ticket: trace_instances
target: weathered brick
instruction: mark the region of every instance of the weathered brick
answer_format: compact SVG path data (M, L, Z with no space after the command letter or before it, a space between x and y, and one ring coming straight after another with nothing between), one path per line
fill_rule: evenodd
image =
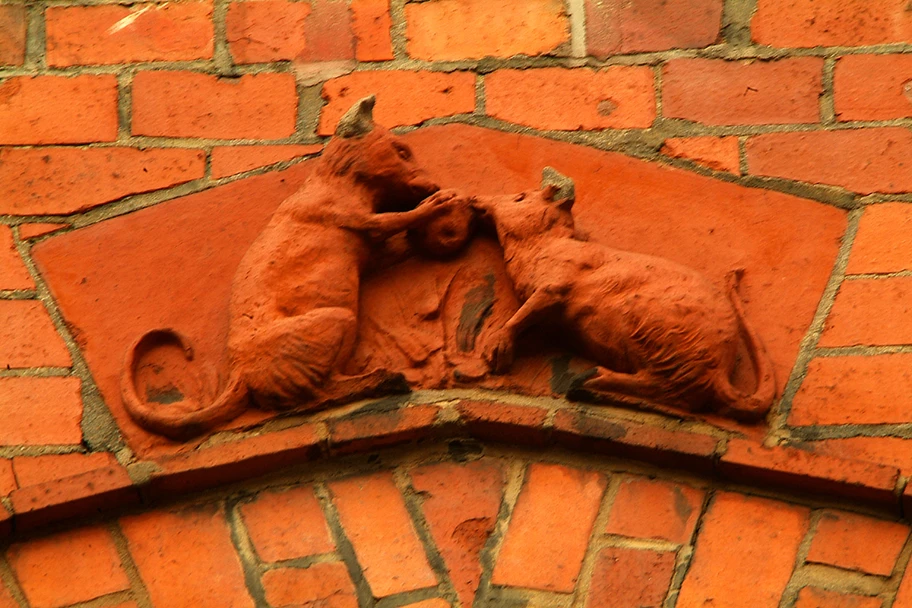
M0 426L3 430L0 445L80 444L82 439L80 424L82 413L82 404L80 396L80 381L76 378L53 378L11 377L0 379Z
M305 145L244 146L230 146L213 148L210 161L211 176L216 179L244 172L276 163L318 153L322 150L322 146L318 144Z
M746 145L748 172L757 175L779 177L810 182L836 185L864 194L875 192L901 193L912 190L912 163L909 159L912 154L912 134L906 128L889 127L856 130L824 131L793 133L771 133L750 138Z
M495 71L485 77L486 112L493 117L537 128L563 130L619 128L645 128L651 126L656 116L653 70L644 66L615 66L600 70L585 68L546 68L519 70L507 69Z
M909 527L900 523L880 520L848 512L825 510L821 515L806 558L808 562L821 563L877 575L889 576L909 534Z
M674 138L665 140L660 150L663 155L690 160L699 165L718 171L724 171L740 175L740 155L738 138L733 136L718 137L707 136L703 137Z
M391 27L390 0L351 0L352 27L356 42L356 58L360 61L379 61L390 60L394 58L390 33Z
M13 595L5 584L0 583L0 608L20 608L21 604L13 598Z
M713 604L730 608L774 608L779 606L781 597L792 573L798 548L807 530L809 509L771 500L725 492L717 494L703 520L694 555L678 597L677 608L696 608ZM750 576L746 576L743 568L725 567L732 564L749 564Z
M278 608L316 607L325 608L358 608L359 605L355 590L345 565L341 563L319 563L304 569L285 568L269 570L263 576L263 584L269 605Z
M267 562L275 562L331 552L335 549L323 512L311 486L302 486L282 491L262 492L254 502L242 505L241 512L252 542L260 559Z
M422 497L422 510L437 548L446 564L448 574L463 606L472 606L483 570L479 555L494 529L501 504L504 481L503 468L495 461L482 460L463 465L446 463L422 467L411 471L412 486Z
M439 598L435 598L415 603L407 604L404 608L451 608L451 604L444 600Z
M819 96L822 92L822 77L823 59L813 57L801 57L772 61L729 61L709 59L680 59L668 61L663 70L663 112L665 117L685 119L712 125L816 123L819 118Z
M752 38L759 43L774 46L803 48L821 46L861 46L888 43L912 43L912 15L905 0L836 0L829 2L818 2L814 0L759 0L751 24Z
M475 76L470 72L386 71L362 71L333 79L325 83L322 94L327 103L322 109L318 131L322 135L332 134L340 117L359 99L371 94L376 94L377 99L374 116L378 123L388 127L418 124L431 118L471 112L475 109Z
M110 533L104 526L89 526L10 546L7 554L10 564L30 605L36 608L54 608L90 600L106 594L128 589L130 585Z
M626 2L594 0L586 0L585 6L587 50L589 54L603 59L611 55L627 53L657 51L679 48L701 48L717 42L720 34L723 5L722 0L635 0Z
M912 239L906 238L912 231L912 205L905 203L882 203L866 207L860 221L858 231L854 240L846 272L850 274L863 273L889 273L907 270L912 270Z
M558 0L440 0L433 2L407 4L405 8L408 41L407 52L412 57L434 61L483 58L487 56L508 57L515 55L535 56L554 52L561 45L569 41L569 25L563 1Z
M912 608L912 568L907 567L900 586L897 592L893 608Z
M89 6L53 6L48 8L45 14L48 65L55 66L124 63L146 61L172 61L206 59L213 56L212 1L189 2L144 3L127 6L111 5Z
M605 532L636 538L650 538L661 539L676 543L688 544L702 508L704 492L694 488L676 483L637 477L625 477L622 482L612 505Z
M53 325L46 309L40 301L32 300L9 300L0 302L0 366L8 369L47 366L67 367L71 365L71 358L62 340Z
M4 226L0 226L0 290L34 289L35 285L18 252L15 247L11 228ZM0 161L0 174L3 169L2 161ZM2 159L2 151L0 151L0 159Z
M899 468L904 476L912 475L912 440L894 437L853 437L840 439L829 439L803 443L800 447L816 453L856 460L871 462Z
M286 73L263 73L246 75L230 79L222 79L207 74L179 71L145 71L137 74L133 82L133 134L140 135L179 137L201 137L221 139L250 138L272 139L287 137L295 131L297 104L294 76Z
M19 232L20 238L27 240L55 232L64 228L69 227L69 224L61 223L28 223L19 225Z
M199 150L173 148L169 149L97 148L52 147L48 148L12 148L0 149L0 213L24 215L65 214L81 211L129 195L168 187L203 177L205 169L205 153Z
M837 61L834 76L834 100L837 120L887 120L912 116L912 56L896 54L894 55L850 55L842 57Z
M840 287L825 325L819 344L825 346L912 344L912 281L912 277L893 277L884 279L860 279L844 281Z
M675 553L612 547L600 551L592 576L587 603L588 608L661 608L664 602L675 568Z
M18 485L23 487L45 483L81 474L101 468L116 466L117 462L112 453L106 452L87 453L79 453L36 456L15 456L12 462Z
M26 5L0 5L0 65L20 65L24 62L27 22Z
M563 466L537 463L530 466L522 489L513 512L503 545L499 553L492 577L492 584L566 593L574 591L606 483L605 477L595 472L573 469Z
M853 595L846 595L839 593L811 587L804 587L799 593L795 608L882 608L882 600L877 597L868 597Z
M128 542L130 552L154 606L218 606L226 608L253 607L254 603L248 594L241 565L230 537L230 533L224 512L217 506L209 505L175 512L159 510L122 518L119 522Z
M407 591L436 586L438 582L427 561L426 555L405 506L403 498L396 487L390 474L381 473L375 475L358 477L335 482L329 485L344 530L351 542L374 596L379 598ZM382 512L382 519L376 516Z
M434 431L432 427L439 409L435 406L423 405L379 414L371 414L356 416L352 418L330 422L330 436L329 441L331 450L338 453L357 452L408 442L432 435Z
M461 401L457 407L462 422L472 436L485 440L498 441L507 441L522 444L542 445L546 443L547 433L544 424L548 413L545 409L531 406L506 404L495 402L473 401Z
M17 488L17 480L13 468L11 460L5 458L0 460L0 496L5 497Z
M900 353L865 357L854 356L817 358L810 362L806 377L794 398L788 423L796 426L815 425L869 424L912 423L912 412L909 407L912 390L912 355Z
M116 138L118 125L116 77L112 75L46 76L13 76L0 82L0 144L30 144L83 143L112 141Z

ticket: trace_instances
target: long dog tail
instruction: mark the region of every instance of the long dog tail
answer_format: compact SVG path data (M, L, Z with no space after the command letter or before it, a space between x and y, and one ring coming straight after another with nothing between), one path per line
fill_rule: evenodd
M728 274L726 278L729 296L746 340L746 344L751 357L756 381L756 387L753 393L744 393L732 385L730 379L719 375L714 383L717 394L725 404L719 413L744 421L751 422L758 421L766 415L771 407L776 395L776 382L772 362L764 346L752 328L747 324L738 287L744 269L736 269Z
M166 405L150 403L141 399L136 390L136 377L139 355L154 346L171 343L179 346L188 362L194 359L193 350L185 336L172 329L157 329L146 333L136 340L127 352L121 385L121 391L125 409L137 424L147 430L174 440L182 440L195 436L236 417L245 410L249 402L248 389L236 372L232 373L227 385L217 398L208 406L193 402Z

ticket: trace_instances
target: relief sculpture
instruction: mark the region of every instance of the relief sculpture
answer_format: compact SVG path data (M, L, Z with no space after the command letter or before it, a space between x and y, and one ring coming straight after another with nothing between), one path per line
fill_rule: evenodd
M663 259L618 250L584 239L573 226L573 181L547 168L542 189L504 197L444 190L421 168L404 142L372 121L373 97L358 101L339 122L336 133L302 187L282 203L241 261L232 283L226 366L220 388L166 401L151 398L138 381L147 353L164 346L181 349L189 366L195 356L189 339L176 329L157 329L140 336L128 351L120 390L130 418L148 431L178 440L201 434L237 417L247 409L311 411L363 397L427 388L467 386L522 390L522 375L539 377L541 369L523 372L514 365L527 349L551 352L552 371L575 356L586 360L551 382L552 392L587 401L628 404L663 411L713 412L743 421L759 421L768 411L777 393L771 364L757 335L746 323L736 285L741 271L731 272L725 292L695 271ZM752 372L747 389L732 382L743 360Z

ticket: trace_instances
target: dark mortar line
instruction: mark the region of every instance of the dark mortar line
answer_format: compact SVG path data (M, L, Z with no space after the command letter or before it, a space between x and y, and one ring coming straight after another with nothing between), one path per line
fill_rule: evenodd
M249 498L242 495L226 499L224 504L231 541L242 568L246 587L257 608L269 608L264 587L261 580L262 569L249 536L247 529L240 514L239 504Z
M613 473L606 475L600 472L606 479L606 485L601 497L598 510L592 525L587 543L587 548L582 561L575 589L572 595L571 606L583 606L588 598L595 565L604 547L602 542L605 536L605 529L617 496L620 490L621 476Z
M27 457L55 455L80 454L85 454L90 453L83 445L79 444L67 445L51 444L43 445L29 445L13 446L7 445L0 447L0 458L8 459L22 456Z
M393 52L394 60L390 62L376 62L384 65L392 63L403 62L410 62L407 55L407 24L405 14L405 0L389 0L389 6L391 23L390 32L391 43Z
M132 111L133 103L132 88L135 71L127 69L117 73L117 85L118 95L117 102L118 124L118 131L116 143L123 145L123 142L128 141L132 134Z
M653 66L653 88L656 117L653 126L655 127L661 125L664 118L664 100L663 75L661 66Z
M0 580L13 597L17 604L22 608L29 608L30 606L19 583L18 578L9 563L6 550L0 553ZM140 608L153 608L151 607L141 606Z
M569 41L570 49L569 56L576 58L582 58L586 57L587 53L586 19L585 0L565 0L565 10L569 27Z
M115 519L111 519L106 522L106 526L111 535L122 566L130 582L130 586L133 593L133 597L139 608L154 608L153 604L129 548L129 543L120 526L119 522Z
M33 289L15 289L13 290L0 290L0 300L33 300L37 298L37 292Z
M227 38L227 33L226 18L229 6L229 0L213 0L212 23L213 21L213 64L216 71L219 75L228 76L234 76L238 73L231 56Z
M912 558L912 534L906 538L906 540L896 560L893 572L885 584L884 593L887 597L883 604L882 608L892 608L895 601L895 596L898 591L903 579L903 575L910 565L910 558Z
M484 76L476 73L475 78L475 85L474 90L475 108L473 114L480 117L486 115L486 98Z
M674 608L686 577L693 564L704 523L711 507L715 503L717 490L724 488L710 487L705 489L701 510L695 523L694 529L688 543L683 545L681 551L685 546L690 549L689 554L676 566L666 599L665 608Z
M307 143L325 143L327 138L316 135L320 118L325 102L321 95L322 85L305 84L300 78L296 78L296 89L298 100L298 105L296 117L296 130L292 138L297 141L307 141Z
M867 273L847 274L845 278L849 281L862 280L878 280L896 278L905 278L912 277L912 271L906 270L902 270L900 271L877 273Z
M46 46L46 27L45 18L46 4L42 2L27 2L27 23L25 57L21 69L31 74L35 70L44 70L46 66L45 50Z
M835 108L834 78L835 60L831 58L826 58L823 65L822 82L822 93L819 99L820 115L820 120L821 124L829 126L836 125L837 119Z
M782 605L792 606L797 599L799 592L802 587L801 572L805 565L807 556L813 539L816 535L818 526L822 515L822 509L812 509L809 514L807 529L804 536L798 546L793 564L793 567L788 581L781 597Z
M814 351L815 357L835 357L858 356L879 356L893 354L907 354L912 353L912 345L904 345L851 346L845 347L817 347Z
M45 378L54 377L68 377L73 376L73 372L72 368L56 367L35 367L33 368L0 368L0 378L27 377Z
M725 0L723 10L720 32L725 43L736 48L749 48L752 44L750 27L752 18L757 6L757 0Z
M338 563L338 558L335 552L330 553L322 553L272 562L260 562L260 568L261 572L283 569L306 569L316 565L331 563Z
M748 136L738 136L738 149L739 171L742 176L749 174L749 165L747 156L746 145L748 140Z
M408 606L421 601L437 598L438 590L436 587L415 590L397 593L378 600L376 603L376 608L399 608L404 606Z
M132 591L116 591L83 602L67 605L66 608L109 608L113 606L119 606L132 603L133 598Z
M794 440L802 443L834 439L867 438L890 438L905 439L912 438L912 422L908 423L876 424L859 424L803 426L792 426L786 427Z

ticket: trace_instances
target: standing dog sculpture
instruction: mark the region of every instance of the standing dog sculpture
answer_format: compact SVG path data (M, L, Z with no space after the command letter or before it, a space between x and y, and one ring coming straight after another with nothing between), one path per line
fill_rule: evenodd
M360 280L373 246L396 233L423 225L447 209L453 193L441 192L415 162L407 145L372 121L373 96L357 102L339 122L334 139L328 143L315 171L299 191L284 201L242 259L232 284L228 344L229 372L225 388L210 405L187 401L167 405L148 403L137 395L136 378L141 353L157 345L170 343L182 348L188 361L194 355L185 337L170 329L151 331L139 338L127 353L121 391L126 410L138 424L148 430L176 439L192 436L234 418L251 405L269 409L286 409L306 405L309 410L339 397L368 394L403 381L401 375L380 369L354 377L340 373L356 345Z
M709 410L744 421L757 421L769 411L776 393L772 365L759 339L745 322L737 287L740 270L729 274L727 296L696 271L664 259L617 250L578 238L570 210L574 201L573 182L550 168L545 168L543 189L512 196L479 197L472 201L475 210L492 221L504 252L507 273L522 305L504 326L491 334L482 352L488 367L497 374L506 371L513 361L514 343L521 332L533 325L553 324L571 333L573 339L598 365L593 374L578 385L577 390L591 396L628 396L655 404L694 411ZM751 393L742 392L732 384L742 334L752 361L757 388Z

